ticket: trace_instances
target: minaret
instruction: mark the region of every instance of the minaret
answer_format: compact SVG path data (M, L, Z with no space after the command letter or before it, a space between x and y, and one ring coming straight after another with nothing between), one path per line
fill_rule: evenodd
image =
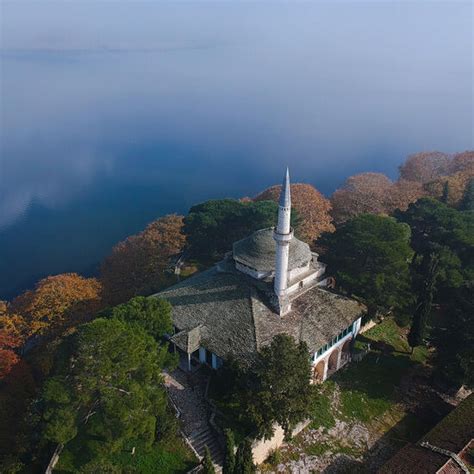
M281 316L287 313L291 310L290 302L287 294L288 276L289 244L293 236L293 232L290 225L291 215L291 200L289 171L287 167L285 178L284 178L279 201L278 222L277 226L274 232L274 239L276 242L276 259L274 285L274 290L278 300L278 309Z

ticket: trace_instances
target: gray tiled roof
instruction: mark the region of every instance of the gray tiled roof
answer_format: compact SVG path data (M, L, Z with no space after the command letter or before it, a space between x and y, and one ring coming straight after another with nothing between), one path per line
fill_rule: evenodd
M260 272L270 272L275 270L275 258L276 246L273 237L273 228L266 229L258 230L248 237L234 243L233 248L234 259L239 262ZM305 266L312 258L312 254L309 245L295 238L290 241L289 258L289 270Z
M295 339L305 341L311 351L316 351L362 315L364 307L358 302L317 287L308 289L292 302L292 310L288 315L281 317L272 309L271 299L273 294L271 283L255 280L236 270L230 260L208 270L191 277L155 295L167 299L173 306L173 323L181 331L188 331L200 326L201 345L205 347L224 359L231 356L249 364L253 359L257 350L269 343L276 334L286 333L292 335Z

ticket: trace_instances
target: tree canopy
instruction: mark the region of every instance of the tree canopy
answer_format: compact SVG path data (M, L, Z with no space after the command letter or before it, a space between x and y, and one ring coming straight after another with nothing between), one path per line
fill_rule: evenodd
M23 319L28 332L27 336L35 334L57 333L61 329L79 324L90 319L101 308L101 292L102 288L100 282L94 278L85 278L75 273L67 273L48 277L39 281L33 290L28 290L13 300L6 314L15 315L20 315Z
M102 314L125 322L129 324L136 324L144 329L158 341L166 334L171 334L173 329L171 314L172 308L169 302L161 298L137 296L139 297L132 298L129 302L118 305L103 312Z
M422 344L429 333L429 323L433 302L441 293L443 302L453 308L458 308L459 300L459 294L466 290L471 291L472 282L474 278L474 216L472 212L460 212L434 199L424 198L411 205L406 212L398 214L399 219L411 226L412 233L411 240L411 245L415 252L411 267L412 273L413 288L417 298L414 314L413 322L409 336L409 342L412 347Z
M311 366L308 348L304 342L296 343L291 336L282 334L275 336L270 345L263 347L259 356L259 361L256 368L256 375L259 382L257 397L257 404L259 413L255 413L255 417L261 417L261 431L268 435L271 431L273 422L277 421L288 435L296 424L305 419L308 413L308 407L312 393L310 384L311 374Z
M474 177L469 180L469 181L466 187L459 209L463 211L474 211Z
M270 438L273 434L273 425L277 421L288 434L295 425L307 417L312 395L312 388L310 384L311 372L311 366L308 348L304 342L297 343L291 336L282 334L276 336L269 345L263 348L254 364L250 367L244 368L232 360L226 362L217 379L217 388L221 393L222 398L235 408L235 416L246 435L250 435L255 438Z
M311 244L324 232L332 232L334 228L330 214L331 206L330 202L315 188L312 185L303 183L291 183L291 196L292 206L297 212L300 219L298 227L298 237ZM278 202L281 190L281 185L277 185L269 188L257 195L254 199L256 202L269 200Z
M113 248L112 252L103 262L101 268L101 278L104 288L104 297L107 303L111 305L122 303L135 296L142 295L147 295L157 291L172 280L171 272L167 272L170 265L170 258L175 256L181 252L185 246L186 238L183 232L183 217L173 214L158 219L147 226L145 230L120 242Z
M437 350L435 358L435 365L438 373L451 384L457 387L464 385L468 388L474 389L474 354L473 350L474 344L474 293L470 287L465 287L456 291L456 304L445 307L446 315L443 324L435 329L433 337L433 342Z
M410 155L403 164L399 167L400 173L400 177L408 181L417 181L422 183L426 183L439 177L447 174L451 160L451 156L448 154L436 151L430 151L428 152L422 152Z
M323 236L320 242L328 250L324 257L325 262L329 265L329 272L336 277L337 284L348 292L361 298L367 305L372 316L379 309L387 310L392 307L399 307L406 302L410 295L409 291L410 285L409 263L413 253L410 247L410 228L406 225L398 222L393 218L367 214L363 214L338 227L334 233Z
M231 250L234 242L247 236L256 230L273 226L276 222L278 206L273 201L245 202L230 199L208 201L192 207L184 221L185 225L184 230L187 236L189 253L192 257L202 260L214 260L222 257L227 251Z
M112 453L121 451L130 441L139 439L147 447L154 441L157 426L166 415L166 395L162 385L161 371L166 360L167 346L160 346L140 327L129 325L117 319L99 319L81 326L65 343L65 357L59 361L56 373L45 384L42 395L44 428L43 435L45 439L57 443L67 444L80 435L81 451L88 453L80 458L88 462L107 458Z
M332 213L336 223L342 223L361 214L366 213L381 215L386 215L390 214L397 209L406 209L410 203L415 201L425 194L425 192L421 183L415 183L402 179L394 183L386 176L380 173L362 173L348 178L345 182L342 187L336 190L331 197L331 203L333 208Z
M454 288L474 279L474 263L473 259L474 239L474 214L460 212L434 199L424 198L411 205L406 212L396 215L400 220L408 224L411 229L411 245L418 257L433 253L437 254L439 261L439 279L442 286Z

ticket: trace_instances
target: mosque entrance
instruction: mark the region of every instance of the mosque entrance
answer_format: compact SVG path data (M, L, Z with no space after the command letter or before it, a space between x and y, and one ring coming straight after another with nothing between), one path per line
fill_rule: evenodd
M339 349L334 349L330 356L328 360L328 373L330 372L331 374L335 372L338 369Z
M325 362L326 361L322 360L314 367L313 372L313 381L316 382L321 382L324 380Z

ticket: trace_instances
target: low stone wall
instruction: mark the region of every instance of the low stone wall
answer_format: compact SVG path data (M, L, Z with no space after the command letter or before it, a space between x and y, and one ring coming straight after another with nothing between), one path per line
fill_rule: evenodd
M253 460L255 464L260 464L265 461L271 452L276 449L283 445L285 441L284 430L279 424L274 424L274 434L272 438L267 440L263 439L255 440L252 444L252 448ZM305 428L310 424L310 420L305 420L297 425L292 432L292 436L295 436L301 432Z

